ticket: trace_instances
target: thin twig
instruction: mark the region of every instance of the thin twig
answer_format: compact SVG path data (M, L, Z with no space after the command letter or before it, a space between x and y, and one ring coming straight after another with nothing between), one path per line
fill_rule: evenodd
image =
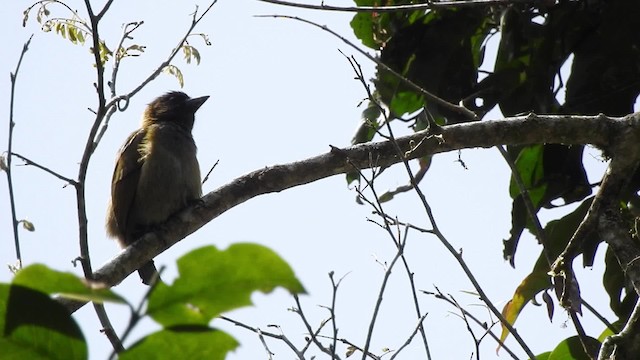
M269 360L273 360L273 356L274 354L269 348L267 344L262 331L260 328L256 328L258 336L267 354Z
M480 360L480 350L479 348L480 342L473 331L470 324L465 311L463 311L463 308L451 294L447 295L451 300L453 304L460 312L461 316L460 316L465 324L467 331L470 335L473 341L475 350L476 360Z
M24 44L17 64L14 72L10 73L11 85L10 104L9 113L8 146L6 154L6 164L5 172L7 177L8 191L9 192L13 231L14 237L14 247L15 247L17 263L20 269L22 266L22 258L20 248L18 229L19 222L17 219L15 204L15 197L13 189L12 174L12 167L11 169L12 159L13 129L15 125L14 118L14 111L15 89L17 78L24 56L28 50L28 48L33 37L33 33Z
M543 246L543 253L550 269L552 267L555 260L550 252L551 247L546 236L545 232L537 215L537 211L533 204L528 190L525 186L524 182L514 162L501 144L497 148L509 166L511 170L512 177L517 185L529 217L532 221L537 239ZM580 304L575 304L570 308L565 307L568 311L572 322L582 345L586 352L589 353L589 339L576 313L576 308ZM563 301L563 294L566 293L562 290L563 278L558 275L550 277L554 286L556 295L562 304Z
M465 316L469 318L474 321L477 325L486 330L489 331L489 336L493 338L500 346L500 348L505 350L514 360L519 360L518 356L496 335L490 330L493 326L487 326L486 322L481 322L478 318L468 311L463 308L459 308L460 311L464 312ZM455 304L447 297L436 287L436 293L422 290L420 291L425 294L434 296L437 299L443 300L451 305L455 306Z
M133 329L137 324L144 316L143 309L149 298L153 290L154 290L158 283L157 278L158 280L166 268L161 266L158 270L158 275L155 281L150 284L152 285L148 287L144 295L140 300L136 308L130 307L131 316L128 324L121 337L120 343L123 343L130 334ZM124 350L124 348L120 349L114 347L114 351L110 355L109 359L115 359L117 354L118 353Z
M408 262L403 252L401 257L407 276L409 280L410 288L416 314L421 320L419 323L419 327L416 329L420 331L423 347L424 345L427 360L431 360L430 348L429 347L426 335L422 322L427 314L422 315L422 312L419 303L417 295L417 290L415 284L414 273L410 270ZM407 225L405 226L407 229L411 226ZM393 359L396 355L392 356L392 360ZM405 229L405 233L409 232ZM400 350L398 348L398 353Z
M423 4L398 5L394 6L368 6L346 7L326 5L323 3L320 5L305 4L279 0L259 0L259 1L273 4L306 9L330 11L353 12L373 12L377 13L390 12L410 12L419 10L423 10L443 8L453 8L479 6L510 5L516 3L536 3L541 0L465 0L443 1L437 1L430 0Z
M98 107L95 119L86 140L85 146L79 168L77 182L74 186L76 191L77 211L79 236L80 260L85 277L89 280L93 280L93 274L90 257L88 239L85 185L86 177L91 156L95 150L94 139L97 131L107 109L105 108L104 85L104 65L101 58L100 51L100 40L98 28L100 18L94 15L90 0L85 0L85 4L91 25L92 44L97 81L94 85L98 96ZM110 341L115 352L122 351L123 347L122 343L115 333L107 315L104 305L93 302L94 309L109 341Z
M401 351L409 345L418 332L419 331L423 333L424 333L424 330L423 323L428 314L429 313L426 313L420 317L415 328L414 329L412 333L401 347L397 349L390 359L391 360L395 359ZM428 345L427 348L427 359L431 359L428 348ZM425 339L425 345L426 343L426 337Z
M588 310L605 325L608 329L614 333L617 333L619 330L592 306L586 301L582 298L582 305Z
M334 273L332 270L329 274L332 286L332 300L331 307L329 308L331 319L332 326L333 330L333 342L331 348L332 355L331 353L332 359L336 354L336 347L337 343L338 331L336 320L335 309L336 304L337 292L340 281L337 284L334 279Z
M520 336L512 325L506 319L490 300L477 280L475 276L464 260L461 253L457 251L446 238L439 229L431 208L423 192L418 186L416 179L411 169L407 158L395 137L389 121L385 121L388 133L391 139L390 142L404 166L411 183L416 193L422 204L431 225L436 236L445 247L456 260L478 293L481 299L513 336L530 358L535 358L535 356L526 343ZM366 81L359 64L354 59L355 65L352 64L356 73L356 77L361 83L365 84L364 88L370 100L379 107L380 113L386 116L386 113L380 104L374 98L366 85Z
M416 84L388 66L375 57L360 48L347 39L326 26L295 16L279 15L258 15L255 17L274 18L281 18L295 20L317 27L332 34L357 51L371 61L375 63L382 68L389 72L415 90L421 93L427 100L459 114L468 119L475 120L479 120L478 116L467 108L463 106L453 104L433 94Z
M308 332L310 336L311 340L318 348L320 350L328 355L330 355L332 359L340 360L340 358L337 354L333 353L323 345L322 345L318 339L317 333L313 331L309 322L304 314L299 298L297 294L293 294L294 299L297 307L295 311L300 317ZM324 326L324 322L323 324L320 326Z
M69 184L73 186L77 186L79 184L74 180L64 176L52 170L45 166L41 165L30 159L20 154L14 152L10 154L12 154L25 162L25 165L33 166Z
M235 325L251 331L259 335L268 337L283 341L284 343L288 345L297 356L299 360L304 360L304 353L297 349L297 348L284 334L280 334L280 335L264 331L257 328L252 327L241 322L222 315L217 318L219 318Z
M217 165L218 165L219 161L220 160L217 160L210 169L205 176L202 181L202 185L203 184L207 181L208 181L210 175Z
M197 15L197 8L193 15L192 21L186 33L175 48L171 52L167 59L156 68L142 83L125 95L111 99L107 105L108 107L112 106L122 99L130 99L141 90L150 82L157 78L164 68L169 65L175 56L179 53L182 46L191 34L193 30L204 17L217 2L217 0L213 0L199 17Z
M365 344L362 350L363 355L362 360L365 360L369 353L369 348L373 334L373 332L382 302L387 283L393 268L398 259L402 258L407 239L406 235L402 240L396 239L385 216L381 217L385 220L383 228L385 229L392 239L397 248L397 252L390 264L386 266L379 292L369 325ZM385 214L374 186L362 173L358 170L362 179L363 179L368 183L370 190L373 194L376 201L375 205L363 197L367 201L373 206L376 211L382 214ZM355 169L357 169L353 163Z

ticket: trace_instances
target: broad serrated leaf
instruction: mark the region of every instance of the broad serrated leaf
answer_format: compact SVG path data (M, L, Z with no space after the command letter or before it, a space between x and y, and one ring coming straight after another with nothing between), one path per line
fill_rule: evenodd
M165 359L171 360L178 359L183 359L196 360L200 359L215 360L222 360L226 358L227 353L237 348L238 343L233 337L222 331L204 326L199 326L192 325L188 326L176 326L159 331L143 338L126 351L118 354L120 360L135 359L154 359L158 360Z
M271 250L263 246L255 244L242 243L233 245L222 252L213 246L209 246L194 250L178 260L179 276L171 286L160 282L149 298L148 314L160 323L166 326L181 324L194 324L205 325L221 313L252 304L250 297L255 290L267 293L278 287L282 287L293 293L303 293L304 289L287 263Z
M13 279L12 285L18 285L30 288L51 295L58 295L69 298L88 301L125 303L123 299L108 289L98 288L87 283L73 274L50 269L44 265L38 264L34 264L20 270Z
M368 12L358 12L351 21L350 25L356 37L366 46L375 50L379 50L380 46L374 39L372 14Z
M79 327L67 309L46 294L33 289L15 284L0 284L0 346L2 359L58 359L63 360L86 359L88 354L86 341Z

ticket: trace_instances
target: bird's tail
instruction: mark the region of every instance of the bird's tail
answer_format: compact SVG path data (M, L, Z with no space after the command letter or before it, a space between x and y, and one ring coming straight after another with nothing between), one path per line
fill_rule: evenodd
M150 285L156 281L161 281L161 280L153 261L149 261L144 265L140 268L138 270L139 275L143 283L147 285Z

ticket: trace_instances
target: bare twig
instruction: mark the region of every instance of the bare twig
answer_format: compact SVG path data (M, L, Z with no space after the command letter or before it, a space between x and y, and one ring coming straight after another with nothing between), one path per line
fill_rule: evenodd
M139 22L131 22L123 26L123 32L117 47L116 46L114 57L114 63L111 75L111 79L108 83L111 98L115 98L117 89L116 85L118 77L117 78L122 58L120 51L123 47L124 40L132 39L131 34L145 22L141 21ZM115 112L117 107L121 112L127 109L129 102L129 97L118 100L113 106L108 106L104 117L103 124L94 141L94 147L97 147L106 131L108 128L110 118ZM124 101L125 105L121 107L120 102Z
M466 317L472 320L479 326L483 329L488 332L488 335L492 338L499 344L501 349L503 349L515 360L519 359L517 355L506 345L505 345L501 339L490 330L496 322L489 326L484 322L480 321L478 318L468 311L463 308L457 308L463 312ZM436 287L436 293L422 290L420 291L426 294L434 296L437 299L443 300L453 306L456 305Z
M427 314L422 315L422 312L418 300L416 287L415 286L414 273L410 270L408 262L404 254L402 254L401 258L410 284L410 288L414 305L415 310L417 316L421 319L416 329L420 332L423 345L424 346L427 360L431 360L431 355L425 331L422 323ZM402 349L398 349L398 353L399 351ZM391 358L395 357L395 355Z
M331 348L332 355L331 353L332 359L336 354L336 345L338 334L338 330L336 320L335 308L336 304L337 292L340 281L336 282L334 279L334 273L332 270L329 274L332 286L332 300L331 305L329 309L330 313L332 326L333 330L333 342Z
M610 322L595 308L582 298L582 305L588 310L599 320L611 331L614 333L618 332L618 329Z
M45 166L41 165L30 159L20 154L13 152L12 155L17 157L25 162L25 165L33 166L71 185L76 186L79 184L75 180L66 177L56 172Z
M479 6L506 5L517 3L536 3L541 0L464 0L444 1L432 0L422 4L417 4L390 6L368 6L348 7L325 5L324 2L319 5L305 4L279 0L260 0L258 1L274 4L306 9L330 11L353 12L373 12L377 13L390 12L408 12L422 10L444 8L453 8Z
M480 360L480 351L479 347L480 343L479 339L476 336L470 324L465 311L463 311L463 308L451 294L448 295L452 303L458 310L460 312L460 316L466 325L467 331L470 335L473 341L475 350L476 360Z
M158 270L158 275L148 288L135 309L129 305L130 309L131 315L129 322L121 337L121 343L124 342L138 322L143 318L144 314L143 308L152 292L158 284L157 280L164 271L166 267L160 267ZM114 349L109 358L114 360L118 352L125 351L121 344L120 347Z
M176 47L172 50L166 60L157 67L142 83L125 95L111 99L107 106L108 107L112 106L122 99L130 99L141 90L150 82L157 78L164 68L168 66L176 55L179 53L182 46L191 34L193 30L198 24L217 2L217 0L213 0L199 17L197 13L197 8L193 15L191 24L187 31Z
M33 34L32 34L23 46L19 59L14 72L10 73L11 84L10 105L9 111L8 146L6 154L6 164L2 164L3 169L6 173L10 202L14 240L14 244L18 266L21 268L22 264L22 258L20 248L18 229L19 222L17 219L15 204L15 200L13 188L12 176L11 172L13 136L13 129L15 125L14 118L14 111L15 89L17 78L24 56L28 50ZM3 163L4 163L4 159L0 159Z
M207 181L208 181L210 175L217 165L218 165L219 161L218 159L212 166L205 176L202 181L202 185L203 184Z
M414 152L403 151L395 136L388 120L385 122L390 139L390 143L393 147L398 157L404 166L411 184L422 204L431 225L436 236L445 247L456 260L478 293L481 299L513 336L530 358L535 358L535 356L526 343L519 335L515 329L495 306L488 297L462 257L462 253L457 251L446 238L439 229L431 208L417 182L408 162L407 154ZM352 66L356 74L356 78L361 82L371 102L375 103L379 107L380 113L386 117L386 113L382 107L372 95L368 87L363 73L359 65L354 59Z
M247 325L241 322L230 318L225 316L219 316L219 318L235 325L251 331L263 337L265 336L268 337L283 341L286 345L287 344L296 355L299 360L304 360L304 353L299 350L284 334L275 334L270 332L266 332L258 328Z
M409 345L415 336L418 332L419 331L423 333L424 335L424 330L423 323L428 314L429 313L426 313L420 317L415 328L414 329L412 333L401 347L397 349L390 359L391 360L395 359L401 351ZM431 358L427 345L427 359L431 359ZM424 340L426 345L426 337Z
M333 359L340 360L340 357L336 353L331 351L331 349L327 349L318 339L318 332L314 332L302 309L302 307L297 294L293 294L294 299L296 303L296 308L294 310L300 317L308 332L310 337L310 341L314 343L318 348L321 351L329 355ZM322 328L326 322L323 322L321 325Z
M329 33L343 41L343 42L357 51L368 59L395 76L400 80L415 90L419 92L428 100L447 109L457 113L468 119L474 120L478 120L477 115L463 106L453 104L431 93L395 71L375 57L360 48L344 37L327 27L311 21L296 16L278 15L259 15L256 17L275 18L281 18L295 20L317 27Z
M389 235L397 248L397 252L390 264L388 266L384 266L385 270L376 301L370 322L364 346L362 350L363 355L362 359L365 360L369 353L369 348L373 334L373 332L382 302L387 283L396 262L403 256L407 238L407 231L405 227L405 235L402 240L396 237L391 229L390 224L386 219L387 216L383 210L382 205L379 200L380 199L371 180L367 179L357 167L353 163L352 165L360 174L361 178L365 180L374 196L375 204L367 199L360 193L361 197L366 201L374 208L376 212L380 213L384 221L383 227Z

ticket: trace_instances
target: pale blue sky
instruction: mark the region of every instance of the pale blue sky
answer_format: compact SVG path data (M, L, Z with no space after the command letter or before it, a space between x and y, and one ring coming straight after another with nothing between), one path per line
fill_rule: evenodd
M328 151L330 145L346 147L359 121L361 109L356 106L366 95L339 50L358 59L367 77L374 77L373 65L339 40L322 31L291 20L255 18L258 14L294 14L326 25L355 42L349 23L352 14L295 10L248 0L220 0L195 31L207 33L214 45L207 47L195 37L192 42L203 56L200 66L186 64L179 56L174 63L184 71L185 91L192 96L212 95L198 113L194 132L203 174L217 159L221 161L204 187L205 193L243 174L265 166L299 160ZM331 288L327 273L348 274L339 290L337 308L339 335L362 347L383 272L378 261L392 261L395 247L385 233L365 219L372 216L370 208L355 204L355 192L347 187L343 175L249 201L219 217L157 258L155 263L167 266L166 279L175 275L175 259L194 248L212 243L223 249L231 243L250 241L268 245L290 263L310 294L301 298L312 323L317 325L328 313L317 305L330 305ZM30 2L13 1L5 3L0 18L4 56L0 57L0 95L5 122L0 125L0 148L6 149L9 88L9 72L14 70L22 45L31 33L35 34L18 78L15 112L14 150L73 179L93 116L86 108L95 107L94 74L88 47L75 46L55 34L40 32L33 14L25 29L21 27L22 13ZM540 249L529 234L522 239L514 271L502 258L502 239L509 237L508 168L495 149L462 151L468 170L460 168L455 153L438 155L422 184L442 230L456 248L463 248L465 259L497 306L501 308L533 265ZM14 185L19 217L34 222L36 233L20 232L24 264L42 262L56 269L82 273L70 264L78 254L74 190L34 167L14 166ZM134 43L148 46L143 56L124 60L118 82L120 92L127 92L150 73L177 43L189 25L194 2L147 1L115 1L100 28L109 46L114 49L123 23L142 20L146 23L134 33ZM127 111L116 114L90 165L87 183L90 247L95 268L119 252L114 243L106 238L103 223L115 153L128 134L138 126L143 107L159 94L180 88L174 78L163 74L133 99ZM419 289L433 290L433 284L488 320L476 297L461 292L473 289L455 262L435 238L412 233L406 251ZM416 325L405 274L400 267L392 274L371 348L373 352L400 347ZM468 359L474 347L462 321L444 303L420 294L423 311L429 311L425 324L434 359ZM286 335L300 345L306 333L295 313L286 311L294 302L285 291L279 290L270 295L254 294L256 306L228 314L233 318L268 331L267 324L279 324ZM564 313L557 310L553 324L547 321L544 309L528 306L516 325L535 353L551 350L556 343L574 333ZM86 306L75 315L89 341L91 359L104 359L110 350L91 307ZM242 345L229 359L267 359L263 348L256 335L217 320L213 323L237 337ZM418 226L428 226L414 194L409 192L386 205L386 212ZM600 287L602 267L598 262L594 270L579 271L583 295L607 315L608 303ZM4 204L0 224L4 236L0 244L0 264L15 263L6 183L3 179L0 203ZM114 290L136 304L146 289L134 274ZM380 192L406 183L406 176L399 166L386 172L378 182ZM115 327L121 332L129 319L124 306L107 306ZM597 161L598 151L589 148L586 157L593 174L599 177L604 165ZM415 340L400 359L424 358L421 344ZM278 360L294 357L280 342L268 341ZM496 344L487 338L482 344L483 359L494 359ZM597 338L603 327L586 314L587 333ZM68 4L84 16L84 2L74 1ZM135 336L148 332L153 325L146 321ZM12 276L7 270L0 272L0 281L9 282ZM52 15L65 16L63 9L51 6ZM559 215L557 210L542 214L546 219ZM511 347L523 358L523 352L510 340Z

